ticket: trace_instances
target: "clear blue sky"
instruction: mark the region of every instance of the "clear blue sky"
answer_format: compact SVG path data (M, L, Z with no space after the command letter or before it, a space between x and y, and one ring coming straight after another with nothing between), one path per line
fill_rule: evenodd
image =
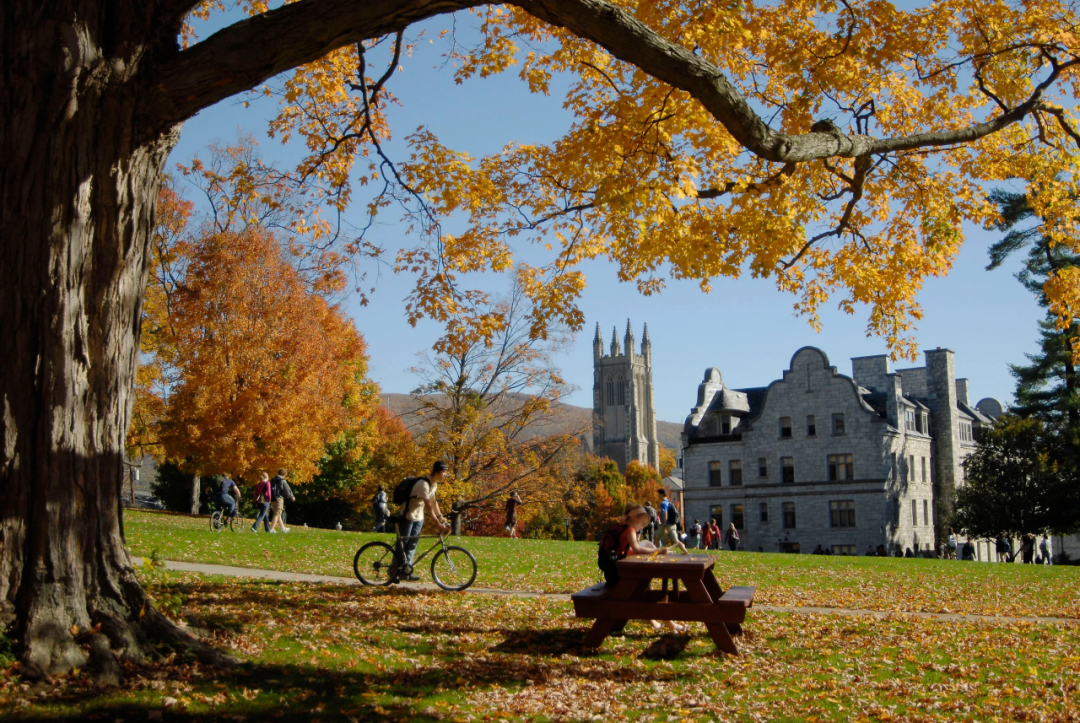
M609 344L613 325L622 337L629 317L640 341L642 323L648 323L652 341L657 414L662 421L682 422L695 401L697 386L706 367L718 366L732 387L761 386L780 376L796 349L809 344L823 349L841 373L850 374L850 357L885 353L884 341L865 337L866 311L850 316L834 310L823 314L824 329L819 334L792 312L793 297L778 293L771 281L717 279L710 294L702 294L694 283L672 282L661 296L643 298L632 284L619 283L612 265L596 261L585 267L589 283L580 303L588 322L569 349L555 360L577 391L568 402L591 407L592 366L591 345L595 323L599 322ZM928 280L919 297L925 313L915 336L921 348L947 347L955 351L957 375L970 378L972 401L989 396L1010 402L1014 386L1006 364L1025 362L1024 354L1035 352L1042 310L1013 277L1021 256L994 272L985 271L988 247L995 235L970 227L967 243L948 278ZM403 104L389 115L398 140L420 125L428 126L446 146L478 156L496 151L509 142L538 143L556 139L570 122L558 96L531 95L514 73L455 85L450 68L441 68L443 44L423 41L389 86ZM403 299L412 280L383 272L368 308L347 300L345 306L369 344L371 377L387 392L408 392L418 383L408 370L437 337L440 328L427 322L411 328L405 320ZM257 98L247 110L236 97L207 110L188 122L168 164L186 163L211 142L233 143L242 131L255 136L264 157L282 166L296 162L304 150L297 142L284 146L266 136L266 120L274 113L274 104ZM380 226L372 240L392 250L410 242L397 225ZM390 144L391 156L406 158L403 144ZM499 288L499 280L479 280L483 288ZM472 16L462 14L458 20L459 35ZM901 359L900 368L914 365Z

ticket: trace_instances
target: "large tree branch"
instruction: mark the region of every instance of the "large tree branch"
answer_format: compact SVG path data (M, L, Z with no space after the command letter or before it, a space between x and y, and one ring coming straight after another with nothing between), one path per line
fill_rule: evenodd
M227 27L180 53L153 78L151 91L145 95L144 114L157 131L183 121L219 101L252 88L271 77L322 57L338 48L404 30L410 25L428 18L483 4L482 0L301 0L244 20Z
M760 157L771 161L793 163L834 156L854 157L922 148L950 146L974 141L997 132L1023 119L1037 107L1045 91L1059 76L1062 69L1073 62L1056 67L1023 104L992 119L960 128L882 139L869 136L822 132L791 135L776 132L757 114L735 86L714 66L688 49L667 41L628 13L602 0L510 0L513 4L538 18L596 42L619 59L632 64L660 80L690 93L746 148Z
M179 54L154 77L144 105L147 131L158 132L225 98L250 89L269 78L349 44L401 31L411 24L441 14L490 3L483 0L302 0L234 24ZM1040 105L1045 90L1057 80L1063 70L1080 61L1056 64L1025 102L991 119L959 128L880 139L865 135L846 135L838 130L791 135L777 132L767 124L719 69L689 49L668 41L622 9L601 0L512 0L512 4L538 18L596 43L616 57L695 97L743 146L761 158L775 162L798 163L826 157L854 157L908 150L949 146L976 141L1022 120Z

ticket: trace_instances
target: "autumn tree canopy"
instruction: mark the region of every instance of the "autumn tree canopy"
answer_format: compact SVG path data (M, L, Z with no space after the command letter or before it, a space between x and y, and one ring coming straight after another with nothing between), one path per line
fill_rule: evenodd
M559 503L572 483L578 443L585 430L558 428L555 411L569 389L550 357L560 340L554 334L548 341L531 335L534 308L522 289L516 285L505 297L493 298L484 313L493 326L489 340L478 339L466 332L452 332L437 343L437 353L422 356L422 363L414 369L423 382L413 391L421 432L416 441L429 459L444 459L450 466L450 475L439 487L457 535L460 531L461 517L467 510L497 507L512 491L518 491L527 504L544 506Z
M300 0L270 7L264 0L240 0L251 16L202 39L190 36L184 19L225 6L218 0L78 0L45 6L35 0L10 0L0 6L0 225L6 237L0 248L0 359L0 440L0 602L13 617L24 671L56 674L91 665L109 680L152 653L155 639L194 649L206 660L222 659L156 614L134 577L121 538L118 492L137 364L139 328L158 190L181 124L202 109L280 77L284 104L274 132L303 139L311 153L296 177L321 189L320 203L340 208L367 186L369 211L384 213L396 201L412 221L416 240L396 257L396 267L417 277L409 312L493 335L482 294L470 293L464 277L474 271L512 272L536 306L535 336L552 320L578 328L582 261L608 257L647 294L658 291L668 277L709 280L746 273L773 278L811 318L831 297L848 310L867 303L870 328L900 353L913 353L907 330L920 313L914 297L925 277L946 272L962 241L962 223L994 220L981 185L1016 176L1030 184L1033 211L1052 222L1051 242L1077 246L1074 159L1079 140L1074 109L1078 86L1077 0L932 0L904 10L877 0L781 0L774 2L524 0L496 6L477 0ZM562 138L547 146L512 146L489 158L473 159L421 129L410 129L413 155L399 162L383 153L394 72L404 63L412 25L468 9L477 13L484 40L475 48L450 47L462 76L515 70L539 93L555 72L571 78L565 102L576 118ZM1065 323L1080 311L1080 268L1050 278L1046 294ZM514 257L520 244L535 241L549 256L531 266ZM448 234L440 220L457 212L469 221L464 232ZM347 255L364 238L328 235ZM80 641L72 630L98 630Z

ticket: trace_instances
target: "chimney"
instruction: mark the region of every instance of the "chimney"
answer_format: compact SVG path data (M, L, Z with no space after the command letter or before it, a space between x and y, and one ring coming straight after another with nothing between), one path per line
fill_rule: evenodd
M956 394L958 402L962 403L966 406L970 406L968 384L968 379L964 378L955 380L956 390Z
M879 392L886 391L890 384L886 379L890 372L890 364L887 354L852 358L852 376L857 384L872 391Z

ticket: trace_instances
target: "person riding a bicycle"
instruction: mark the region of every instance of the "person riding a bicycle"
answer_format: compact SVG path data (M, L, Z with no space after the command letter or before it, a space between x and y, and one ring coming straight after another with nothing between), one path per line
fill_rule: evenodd
M413 563L413 559L425 519L425 510L429 511L440 530L445 535L451 528L441 514L436 497L437 484L444 478L449 468L447 463L441 460L434 463L430 476L418 478L413 487L406 502L402 506L398 515L403 518L399 525L399 535L402 540L405 560L410 567ZM406 579L410 581L420 580L417 576L410 574Z
M221 481L219 490L214 500L223 508L225 520L233 518L236 514L237 505L233 498L232 491L235 490L236 497L239 499L240 491L236 483L226 474Z

